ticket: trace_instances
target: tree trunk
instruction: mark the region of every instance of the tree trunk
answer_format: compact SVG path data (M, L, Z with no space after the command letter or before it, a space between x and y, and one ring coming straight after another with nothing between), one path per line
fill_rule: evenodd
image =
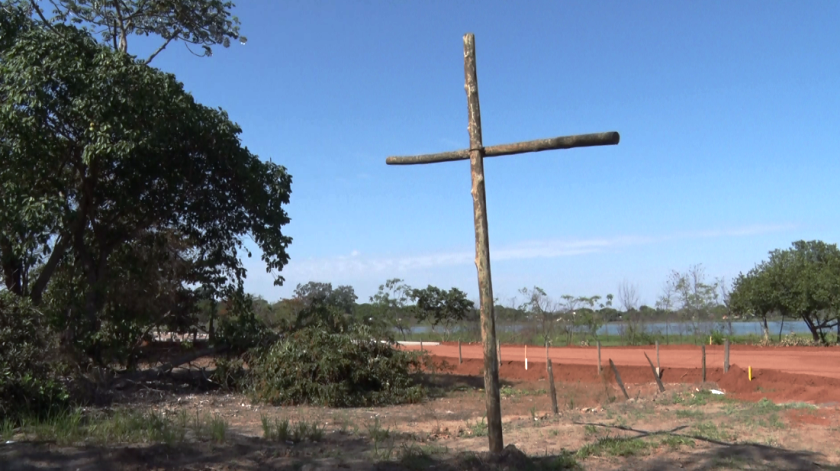
M817 342L821 341L821 337L819 329L817 328L809 317L803 314L802 319L808 327L812 335L813 341Z
M763 319L763 323L762 328L763 326L764 340L769 343L769 327L768 325L766 316L764 316Z
M779 342L781 342L782 338L783 329L785 317L783 314L780 327L779 336Z
M23 286L21 281L23 269L23 263L13 252L12 244L7 238L3 237L0 240L0 263L2 263L2 267L6 289L17 295L22 295Z

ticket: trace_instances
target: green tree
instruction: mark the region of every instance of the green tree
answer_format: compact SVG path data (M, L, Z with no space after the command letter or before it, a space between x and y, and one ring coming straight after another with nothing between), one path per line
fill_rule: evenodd
M46 26L30 19L24 10L4 4L0 11L0 179L0 259L7 288L39 304L53 277L60 271L69 291L53 298L73 297L66 324L78 333L92 334L101 330L103 320L99 315L110 300L108 284L121 266L119 253L129 245L165 233L174 234L188 246L195 266L194 283L212 286L217 293L240 293L245 271L239 259L245 237L250 237L261 250L268 270L277 272L288 262L287 247L292 240L280 230L290 221L283 207L289 202L291 179L284 167L261 160L240 144L241 129L229 120L225 112L198 104L175 78L98 43L85 31L61 24ZM282 276L276 275L275 284L282 284Z
M415 301L415 319L420 323L429 321L433 327L443 323L446 337L450 334L452 325L467 318L470 311L475 308L474 303L466 298L466 293L456 288L452 288L447 291L430 285L424 289L413 289L410 293L411 299Z
M767 337L766 318L770 312L803 319L815 341L827 343L827 333L833 328L840 328L840 251L835 244L829 244L819 241L795 241L790 249L770 251L768 260L760 263L746 275L740 274L735 280L730 298L733 311L738 313L759 316L765 320L765 337Z
M103 42L124 53L128 53L128 37L132 35L145 36L160 36L162 43L143 63L148 64L172 42L182 41L190 51L199 56L212 56L212 46L221 45L226 48L230 46L231 40L238 40L243 44L248 40L239 34L240 22L236 16L232 16L231 11L235 6L233 2L217 0L104 0L100 1L80 0L51 0L54 16L48 20L37 1L17 2L29 9L47 24L62 23L77 25L99 34ZM199 46L202 51L199 55L190 49L190 45Z
M552 300L542 288L535 286L531 289L525 288L520 289L519 293L523 295L526 300L519 306L519 310L526 312L528 316L539 325L540 332L546 340L554 336L555 328L555 323L559 319L555 303Z
M584 327L589 335L594 339L598 338L597 331L604 325L605 320L602 312L594 310L598 306L602 311L605 309L611 309L612 306L613 294L607 294L605 303L600 303L601 296L581 297L581 301L588 307L581 311L577 317L578 324Z
M405 340L410 327L411 315L408 308L411 298L411 294L412 288L404 283L402 279L394 278L386 281L385 285L380 285L376 294L370 297L371 304L375 306L377 314L374 320L377 326L397 329Z
M352 286L339 286L334 289L331 283L309 282L303 285L297 284L294 293L294 299L298 300L299 309L295 316L294 327L298 329L315 324L319 322L325 326L330 326L335 330L342 330L351 322L357 297Z

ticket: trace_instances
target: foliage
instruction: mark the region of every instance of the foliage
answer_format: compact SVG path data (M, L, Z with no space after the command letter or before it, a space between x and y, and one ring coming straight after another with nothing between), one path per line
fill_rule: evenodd
M54 409L59 409L68 404L69 396L60 379L60 375L56 337L42 314L31 306L28 300L16 296L6 291L0 291L0 416L16 420L26 417L43 417Z
M442 323L445 327L448 334L453 323L466 319L469 312L475 308L474 303L466 298L466 294L455 287L447 291L430 285L424 289L412 289L410 296L416 302L415 311L415 319L420 323L428 321L434 326Z
M340 286L334 289L330 283L309 282L303 285L297 284L294 293L294 299L296 308L292 320L292 324L295 330L319 323L327 327L332 332L342 331L350 323L357 297L352 286Z
M370 297L370 303L376 307L377 315L371 319L381 331L384 328L394 328L398 330L405 340L409 327L411 313L406 309L411 299L411 294L412 288L403 283L402 279L395 278L387 280L384 285L380 285L376 294Z
M286 249L291 241L280 229L290 221L282 206L289 203L291 178L283 167L259 159L240 144L240 130L223 111L198 105L173 76L150 68L126 55L96 43L89 34L61 23L45 26L29 20L24 11L5 5L0 11L0 135L0 198L5 204L0 210L0 260L7 289L38 304L49 287L53 301L44 309L64 318L83 342L95 341L103 328L113 328L120 343L134 340L141 327L154 317L152 306L142 307L149 318L143 322L133 314L118 315L125 306L119 302L128 285L144 275L125 271L141 253L162 257L153 240L169 233L181 246L176 255L189 261L180 283L207 286L212 296L224 296L241 288L245 272L239 257L244 237L250 236L259 247L269 270L280 270L288 261ZM166 288L167 296L184 294L180 287ZM63 280L62 287L49 285L56 275Z
M546 338L553 336L554 331L554 324L558 317L556 308L551 300L543 289L535 286L531 289L523 288L518 291L525 297L525 301L518 308L525 313L539 324L542 335ZM571 314L568 310L566 314Z
M700 322L714 318L720 309L720 287L723 282L720 278L709 281L706 276L705 268L699 264L690 267L686 272L682 273L675 270L670 273L663 289L663 293L656 303L659 310L676 311L680 317L691 324L693 336L700 333Z
M374 339L370 328L359 324L344 333L332 333L319 325L302 329L275 343L264 353L255 358L251 364L252 393L255 399L275 405L311 404L333 407L350 407L373 406L419 402L425 395L424 388L414 382L413 373L419 371L420 363L416 354L394 349L391 344Z
M128 35L146 36L153 35L160 36L164 42L143 62L147 64L173 41L183 41L189 50L189 44L200 46L203 51L199 56L212 56L212 46L220 44L227 49L231 39L244 43L248 40L239 34L239 19L231 14L231 10L235 5L231 1L211 0L114 0L100 2L84 0L56 0L51 2L54 7L54 17L48 21L74 24L99 33L104 42L112 44L113 48L124 53L128 51ZM38 6L38 2L28 2L40 17L45 20L44 13Z
M580 297L581 301L588 305L588 308L583 308L575 320L576 324L583 327L591 338L598 339L597 331L605 324L605 317L603 312L593 310L598 304L602 311L606 309L611 309L613 297L614 296L608 293L605 303L599 303L601 297L596 295L591 297Z
M234 295L226 304L230 307L220 319L219 325L212 340L213 344L224 349L228 354L239 355L254 349L258 350L267 347L276 340L277 335L255 316L252 309L253 297L240 292Z
M736 279L730 296L733 311L741 314L758 316L764 319L771 313L779 313L785 316L799 317L806 323L815 341L826 343L829 330L838 326L840 321L840 251L835 244L829 244L819 241L797 241L787 250L775 250L770 252L768 260L757 265L745 275L741 273Z

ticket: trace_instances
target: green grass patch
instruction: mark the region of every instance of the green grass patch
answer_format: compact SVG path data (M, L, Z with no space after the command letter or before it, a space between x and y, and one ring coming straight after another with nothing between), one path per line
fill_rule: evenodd
M324 436L324 429L314 422L299 421L293 424L287 418L277 418L271 419L264 415L260 417L263 431L263 438L270 441L300 443L305 441L316 442L322 440Z
M481 419L473 423L474 422L467 421L466 427L467 429L467 435L477 437L482 437L487 436L488 432L488 426L485 417L482 417Z
M693 448L695 445L695 441L687 437L676 435L668 435L666 438L662 439L660 443L662 446L666 446L672 450L676 450L684 446L687 446Z
M500 395L503 397L533 396L544 395L548 392L544 389L533 390L519 389L514 388L510 386L503 386L500 390Z
M696 406L702 406L711 403L730 403L734 400L724 395L714 394L707 390L702 390L691 393L677 393L672 396L670 402L675 405L682 405L687 407Z
M692 426L692 429L697 436L710 440L725 442L729 442L735 439L734 435L720 428L716 424L709 422L702 422Z
M594 443L586 445L578 450L576 457L580 459L585 459L594 456L631 456L647 454L653 445L640 439L631 438L609 437L609 436L600 439Z
M683 410L677 410L675 415L679 418L686 419L692 419L697 420L705 418L705 413L700 410L685 409Z
M27 438L33 438L37 440L54 442L60 445L69 445L83 443L109 444L150 443L160 443L171 445L184 441L189 426L186 412L169 417L153 412L118 410L108 413L97 412L84 414L78 409L53 412L46 417L38 419L28 418L21 419L20 432Z
M369 437L376 442L383 441L391 437L391 433L390 428L383 427L378 417L375 417L373 423L369 424L367 428L368 434Z

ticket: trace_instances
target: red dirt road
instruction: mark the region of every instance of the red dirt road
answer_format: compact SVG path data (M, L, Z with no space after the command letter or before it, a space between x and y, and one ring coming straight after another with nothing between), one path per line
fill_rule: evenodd
M750 365L756 374L762 370L773 370L786 373L812 375L840 379L840 347L762 347L734 345L730 347L730 365L736 364L746 370ZM654 346L638 347L601 347L602 364L607 365L610 358L618 366L649 367L643 352L656 364L656 350ZM660 361L662 369L679 368L701 368L701 346L675 345L671 346L660 346ZM591 365L595 370L597 363L597 347L553 347L549 349L553 364L570 365ZM724 346L713 346L705 345L707 369L723 368ZM456 359L457 364L458 352L457 344L446 343L436 346L424 345L423 349L435 356ZM501 345L501 360L524 362L526 347L521 345ZM545 347L527 346L529 363L541 363L541 368L545 368ZM483 359L483 352L481 344L463 344L462 355L464 359ZM418 350L419 346L410 345L402 347L409 350Z
M730 353L730 372L723 374L723 347L706 345L707 381L714 383L728 394L747 400L758 400L764 397L776 401L804 401L819 404L840 404L840 347L770 347L732 346ZM601 353L605 377L601 378L597 373L597 347L554 347L550 351L556 381L567 383L575 382L590 383L600 382L605 379L610 383L615 383L608 361L612 359L626 384L654 383L652 373L644 352L656 363L655 346L639 347L603 347ZM677 346L660 346L661 378L664 383L681 383L692 384L701 382L701 350L699 346L681 345ZM499 371L501 380L536 381L546 378L545 347L528 347L528 371L524 364L525 347L520 345L502 345L502 364ZM447 366L438 372L481 377L483 370L483 356L481 344L462 345L463 364L458 364L458 344L443 344L436 346L424 345L424 349ZM420 345L402 346L407 350L418 350ZM749 380L746 369L752 367L753 381Z

